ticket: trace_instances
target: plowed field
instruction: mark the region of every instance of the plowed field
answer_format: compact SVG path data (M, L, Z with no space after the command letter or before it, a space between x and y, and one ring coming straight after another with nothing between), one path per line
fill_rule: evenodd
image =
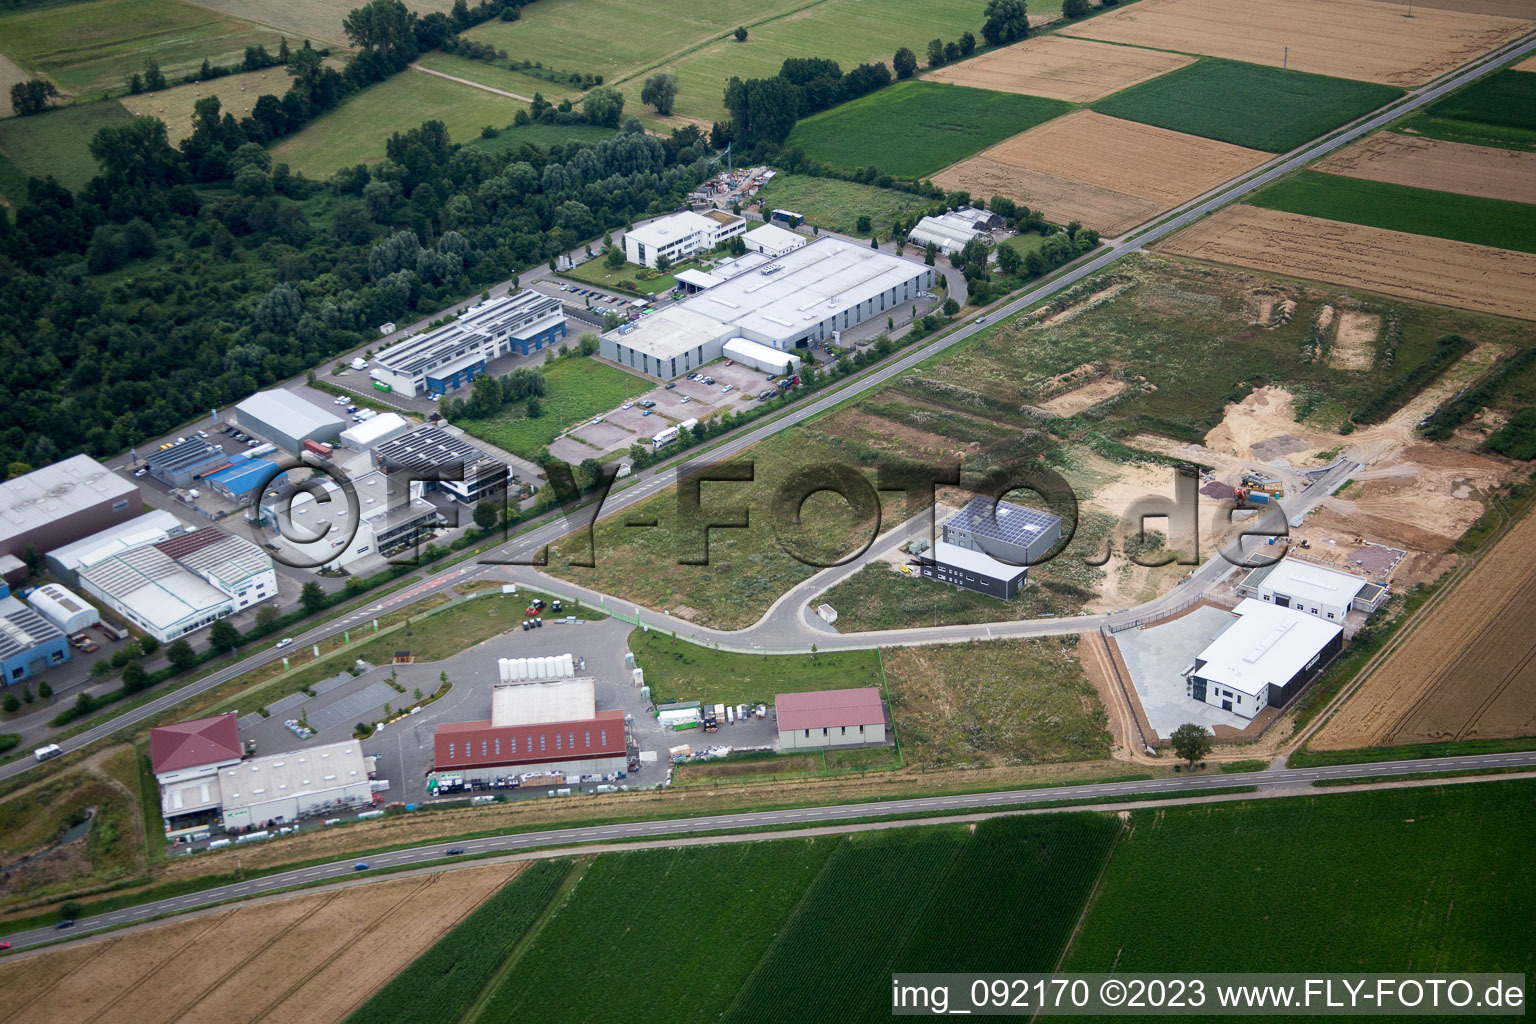
M1361 0L1143 0L1135 5L1057 30L1063 35L1203 54L1331 76L1403 86L1424 84L1531 30L1531 21L1415 6L1412 17L1406 17L1403 5Z
M1396 745L1430 741L1523 736L1536 731L1536 563L1529 556L1536 539L1536 516L1527 516L1483 556L1482 561L1447 593L1401 645L1391 652L1310 744L1319 749L1350 749L1374 745Z
M1270 154L1081 110L1016 135L935 175L934 181L946 189L964 189L978 195L1000 194L1043 210L1046 216L1061 223L1076 219L1112 236L1270 159Z
M0 971L0 1022L132 1021L139 1024L200 1019L225 1021L328 1022L341 1020L458 921L517 873L521 864L461 870L243 906L7 963Z
M1182 55L1067 38L1057 35L1032 38L929 73L925 79L991 90L1029 94L1077 102L1089 102L1192 63L1193 59Z
M1326 158L1311 169L1333 174L1468 195L1536 204L1536 154L1385 132L1371 136Z
M1159 246L1170 253L1360 288L1426 302L1526 319L1536 319L1536 255L1239 205L1221 210Z

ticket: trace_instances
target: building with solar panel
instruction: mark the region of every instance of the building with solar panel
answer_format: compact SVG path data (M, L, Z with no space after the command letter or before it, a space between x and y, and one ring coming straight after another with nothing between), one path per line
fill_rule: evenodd
M932 549L919 555L920 575L1004 600L1014 597L1027 582L1028 566L1039 562L1061 538L1061 519L1049 513L1008 502L977 496L942 524L940 538Z
M0 581L0 683L10 686L71 659L70 648L65 634L36 611L10 595L9 587Z

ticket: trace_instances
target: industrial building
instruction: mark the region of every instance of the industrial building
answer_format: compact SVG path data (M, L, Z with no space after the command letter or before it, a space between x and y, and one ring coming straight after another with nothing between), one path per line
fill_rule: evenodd
M939 217L924 216L907 236L907 243L922 249L933 244L941 254L950 255L959 252L971 241L978 240L991 243L990 233L950 212Z
M152 477L170 488L189 488L207 475L217 472L231 465L230 459L221 446L194 436L142 456L144 465Z
M775 699L779 749L819 748L884 743L886 731L885 708L877 687L778 694Z
M220 807L219 771L239 764L243 757L235 711L224 714L150 729L151 767L160 788L162 814L167 834L174 834L190 823L189 815L207 815Z
M1387 587L1354 574L1292 556L1249 571L1235 589L1240 596L1253 598L1284 608L1290 608L1328 620L1342 623L1351 609L1369 614L1377 610L1389 595Z
M686 211L655 219L647 224L628 231L623 238L625 256L628 262L655 269L663 256L673 265L698 253L708 251L723 241L746 231L746 221L742 217L720 211L694 212Z
M1061 519L1049 513L1008 502L977 496L941 524L940 536L933 548L918 555L921 576L1005 600L1012 598L1026 584L1029 565L1038 563L1061 538Z
M574 657L566 655L548 658L500 659L501 682L493 687L490 720L439 725L434 736L434 765L427 784L433 792L482 785L506 785L532 781L561 783L586 776L615 778L627 772L629 740L623 710L597 711L595 679L577 676Z
M0 483L0 556L24 557L29 549L45 552L133 519L143 512L142 497L137 487L94 459L82 454Z
M67 637L60 629L11 594L8 586L0 582L0 677L6 686L16 684L71 659L71 654Z
M100 613L94 606L59 584L49 583L39 586L26 596L28 604L56 628L67 636L78 633L101 621Z
M425 484L402 482L393 489L384 473L373 471L351 480L357 500L357 524L354 532L346 519L352 513L345 498L339 491L327 494L329 501L321 501L307 490L261 502L258 518L265 526L278 528L287 542L309 561L337 565L346 570L369 556L387 555L425 539L443 522L438 508L422 497ZM317 538L302 544L291 538L302 530ZM284 530L278 519L287 518L292 526Z
M823 236L772 261L753 253L734 262L756 266L723 278L718 267L710 276L719 281L695 296L662 308L650 316L602 335L600 353L604 358L659 379L672 379L722 357L724 343L738 337L784 352L813 343L838 344L840 333L873 317L885 317L902 304L914 301L934 283L933 268L835 238Z
M724 357L749 366L766 373L777 375L797 374L803 362L800 356L741 338L736 338L724 343L721 353Z
M303 441L335 442L345 425L339 416L291 391L276 389L257 393L235 405L235 416L240 425L249 432L270 441L289 453L296 455L303 450Z
M95 563L78 569L80 589L165 643L208 625L217 619L278 596L276 577L271 560L254 543L210 526L156 542L111 552Z
M215 492L226 499L237 504L244 504L259 494L263 488L273 482L283 471L274 463L265 459L245 457L244 453L239 453L239 457L231 456L232 466L204 477L205 483Z
M811 239L807 236L772 224L766 224L747 233L744 242L749 251L757 252L772 258L776 258L808 244Z
M218 781L222 826L227 830L259 829L290 822L306 817L371 805L372 789L359 741L353 740L246 760L218 771Z
M189 527L169 511L157 509L45 553L46 564L53 575L70 585L75 584L80 569L132 548L164 540L187 531Z
M1343 627L1313 615L1247 597L1236 606L1233 622L1201 651L1185 674L1187 696L1251 719L1267 707L1282 708L1342 650Z
M339 444L352 450L366 452L371 451L384 442L409 432L411 425L405 418L396 413L383 413L345 430L339 435Z
M374 450L374 460L379 469L393 477L400 473L421 480L435 473L449 479L426 481L426 489L443 491L468 505L499 494L506 488L509 471L506 463L492 457L462 437L429 425L377 445Z
M508 294L471 307L450 324L398 342L377 355L370 373L376 388L413 397L422 394L440 396L471 382L475 376L485 373L488 362L508 354L530 354L566 336L566 319L560 299L527 288L514 295Z

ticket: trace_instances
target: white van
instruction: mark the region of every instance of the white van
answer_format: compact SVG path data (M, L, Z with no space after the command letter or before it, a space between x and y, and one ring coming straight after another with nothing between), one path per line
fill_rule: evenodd
M45 761L54 757L61 756L64 752L58 744L48 744L34 750L34 757L39 762Z

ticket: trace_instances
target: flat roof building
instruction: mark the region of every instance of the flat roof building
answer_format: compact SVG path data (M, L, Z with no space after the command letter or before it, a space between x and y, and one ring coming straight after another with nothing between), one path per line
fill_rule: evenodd
M286 542L308 561L338 565L347 570L365 558L389 554L414 545L442 523L441 514L435 505L421 497L425 487L422 483L392 485L384 473L372 471L351 480L357 501L355 530L347 518L354 513L339 490L327 491L325 502L306 491L263 501L258 512L262 523L277 528ZM312 540L300 541L300 535L313 536ZM278 520L286 518L291 525L285 526Z
M48 669L70 660L71 655L67 637L57 626L10 594L9 587L0 582L0 678L6 686L17 684Z
M125 550L165 539L187 531L189 527L168 511L155 509L127 521L47 552L46 563L53 574L68 583L74 583L79 568L94 564Z
M408 432L412 425L398 413L383 413L345 430L339 436L340 444L348 448L359 451L370 451L379 444Z
M219 445L194 436L142 456L150 476L171 488L187 488L206 476L231 466L231 459Z
M817 239L782 256L728 277L698 294L602 336L600 350L603 357L659 379L674 378L721 357L724 343L737 336L785 352L817 342L836 342L838 333L914 300L934 283L933 268L829 236ZM722 277L718 267L711 277Z
M932 549L919 555L920 576L1006 600L1014 597L1027 582L1029 565L1037 564L1061 538L1062 520L1050 513L978 495L942 523L940 536Z
M507 465L463 438L442 428L429 425L379 444L374 450L374 460L379 469L392 477L397 473L422 474L422 479L433 473L459 479L427 480L425 489L445 491L463 502L471 504L500 493L505 488L509 472Z
M474 377L485 372L488 362L509 354L530 354L566 336L566 319L560 299L526 288L516 294L497 297L470 308L451 323L419 335L402 340L375 356L371 377L383 389L411 396L444 394L470 383Z
M629 262L654 269L663 255L672 263L677 263L699 252L708 251L726 239L746 232L745 218L719 211L700 213L685 211L656 219L625 233L623 243L626 258Z
M1202 650L1185 674L1187 696L1251 719L1267 707L1282 708L1342 650L1343 627L1300 611L1246 597L1233 611L1234 621Z
M1236 588L1237 593L1285 608L1293 608L1324 619L1342 623L1351 609L1369 613L1375 611L1388 597L1388 589L1355 574L1295 557L1289 556L1269 565L1256 568L1248 572Z
M281 388L256 393L235 406L235 414L239 423L250 432L266 439L291 454L298 454L303 448L303 441L335 442L345 425L339 416L293 392Z
M723 343L722 353L724 357L773 375L796 374L804 361L799 356L742 338L735 338Z
M744 242L748 250L761 253L772 258L778 257L808 244L810 240L808 236L771 224L765 224L745 234Z
M204 480L212 489L228 500L241 505L256 496L282 472L276 464L264 459L244 459L227 468L206 476Z
M137 486L83 453L0 483L0 555L25 556L28 547L43 553L132 519L143 512L142 497Z
M777 694L775 703L780 749L840 746L885 742L886 711L877 687L857 688Z
M256 758L223 768L217 773L223 826L229 830L263 828L308 817L372 804L372 791L359 740L348 741Z
M491 726L496 727L520 726L550 722L573 721L594 717L596 711L596 682L591 676L554 680L497 683L492 689L492 707Z

